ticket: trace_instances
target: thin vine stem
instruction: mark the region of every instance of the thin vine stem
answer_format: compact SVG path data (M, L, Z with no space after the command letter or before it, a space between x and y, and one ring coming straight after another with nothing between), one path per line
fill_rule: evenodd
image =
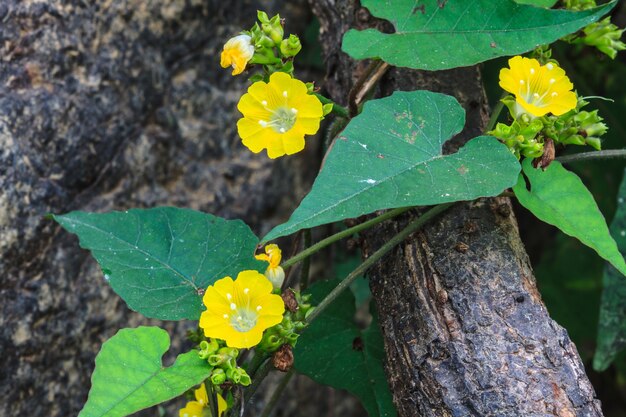
M212 383L208 384L204 384L209 386L208 395L209 406L212 415L218 415L217 397L215 396L217 395Z
M288 373L283 376L279 384L274 391L269 401L268 401L261 414L261 417L269 417L274 408L287 385L295 373L295 369L293 367Z
M555 159L562 163L568 163L584 161L588 160L609 159L619 159L626 158L626 149L621 149L617 150L607 150L587 152L569 155L560 156Z
M506 97L509 94L506 92L504 92L494 108L491 115L486 128L485 131L486 132L493 130L502 111L504 107L504 102L503 104L502 99Z
M307 317L307 322L310 323L322 313L344 290L350 286L352 282L366 271L391 250L406 239L411 234L418 230L425 224L438 215L450 207L455 203L446 203L435 206L413 221L369 257L360 265L354 270L323 299Z
M251 384L244 390L243 400L243 404L246 406L261 384L262 382L269 373L273 367L273 362L269 358L263 362L255 374Z
M308 257L303 260L301 269L300 274L300 291L304 290L308 286L310 266L310 257ZM311 229L305 229L303 235L304 237L303 242L303 246L305 250L310 247L312 242L311 237Z
M360 224L344 230L328 237L305 249L286 261L281 266L285 269L299 262L326 247L346 237L350 236L384 221L397 216L411 209L413 207L404 207L387 211L381 215Z

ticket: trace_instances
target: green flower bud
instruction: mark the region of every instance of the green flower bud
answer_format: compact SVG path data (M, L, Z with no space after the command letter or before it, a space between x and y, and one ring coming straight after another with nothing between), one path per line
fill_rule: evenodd
M221 354L213 354L208 357L208 363L212 366L219 366L226 362L229 358L225 355Z
M223 369L219 368L217 368L212 371L210 378L213 385L219 385L223 384L226 380L226 373Z
M298 36L291 34L288 38L283 40L280 44L280 50L283 56L288 57L294 57L299 53L302 48L302 46L298 37Z
M257 10L257 18L262 24L264 23L268 24L270 21L269 17L266 12Z
M601 142L600 138L596 137L589 137L585 139L586 144L592 147L597 150L601 150Z
M244 386L250 385L251 379L244 369L238 367L232 369L226 370L225 374L228 380L229 380L236 384L240 384Z

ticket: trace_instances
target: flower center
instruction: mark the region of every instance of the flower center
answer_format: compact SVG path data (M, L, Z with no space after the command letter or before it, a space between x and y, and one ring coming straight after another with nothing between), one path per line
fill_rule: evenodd
M231 313L230 318L230 323L233 328L237 331L242 332L247 332L256 326L258 316L257 312L249 308L245 307L240 307Z
M284 133L292 128L296 120L297 110L292 108L280 107L274 110L269 122L267 125L273 128L277 132Z

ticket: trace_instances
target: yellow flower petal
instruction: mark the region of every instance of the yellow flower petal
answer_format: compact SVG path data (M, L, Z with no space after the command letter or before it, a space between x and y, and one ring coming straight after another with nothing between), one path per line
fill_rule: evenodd
M228 405L225 399L218 393L217 396L218 416L221 417L224 412L228 409Z
M248 63L254 54L254 47L252 44L251 37L247 35L243 34L229 39L224 46L220 59L220 65L224 68L231 66L233 67L232 75L238 75L244 71Z
M225 340L228 346L238 348L248 348L254 346L260 342L264 330L282 321L282 316L284 312L284 304L280 296L272 294L272 283L263 275L256 271L250 270L240 272L234 282L229 276L217 281L206 290L203 301L208 309L201 314L199 325L204 330L205 336Z
M208 403L208 394L204 383L202 383L198 389L194 390L194 395L196 399L197 402L201 404L206 406Z
M205 407L201 404L195 401L190 401L184 408L179 411L179 417L204 417Z
M289 155L294 154L303 150L305 146L304 133L301 129L294 127L289 131L282 135L282 141L285 153Z
M517 105L526 112L534 116L539 117L549 113L559 116L575 108L577 103L577 98L575 93L570 90L574 87L562 69L552 62L542 66L537 60L516 56L509 60L509 68L503 68L500 72L500 86L505 90L515 95Z
M237 106L243 117L236 125L243 144L253 152L257 153L266 148L268 156L273 159L288 154L293 154L302 150L305 145L304 136L316 133L319 129L319 123L323 115L322 105L318 98L308 94L307 87L302 81L295 79L283 72L276 72L271 75L268 83L261 81L255 83L250 86L247 93L243 95Z

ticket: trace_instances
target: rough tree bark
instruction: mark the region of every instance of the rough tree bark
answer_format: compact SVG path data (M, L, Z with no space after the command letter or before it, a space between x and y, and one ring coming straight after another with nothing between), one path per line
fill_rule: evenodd
M320 161L314 143L307 148L308 154L275 162L244 149L236 136L236 103L246 85L246 76L235 78L219 67L219 54L224 40L254 23L258 6L276 12L273 2L193 0L45 0L1 0L0 5L0 272L0 416L75 416L87 398L94 358L102 343L120 328L149 323L166 326L178 344L189 324L151 322L130 311L106 284L96 263L79 247L76 239L42 216L49 212L61 213L77 209L98 211L167 205L195 208L229 218L242 218L261 235L285 217L307 189ZM288 29L295 32L306 25L307 4L299 0L279 8L289 18Z
M519 237L515 218L508 199L499 198L459 204L400 246L368 273L379 314L387 358L386 367L393 396L401 417L426 416L602 416L601 409L575 347L568 337L566 331L550 318L538 292L529 261ZM447 147L447 151L453 151L466 140L479 135L486 122L487 106L478 67L433 73L396 69L389 72L380 85L379 95L388 95L394 90L426 89L454 95L467 111L467 127ZM341 38L348 27L362 28L372 26L388 29L384 22L376 21L354 0L310 0L322 26L322 40L328 72L327 87L334 99L344 104L354 79L364 67L340 52ZM416 213L408 216L364 234L364 252L366 256L400 229Z

